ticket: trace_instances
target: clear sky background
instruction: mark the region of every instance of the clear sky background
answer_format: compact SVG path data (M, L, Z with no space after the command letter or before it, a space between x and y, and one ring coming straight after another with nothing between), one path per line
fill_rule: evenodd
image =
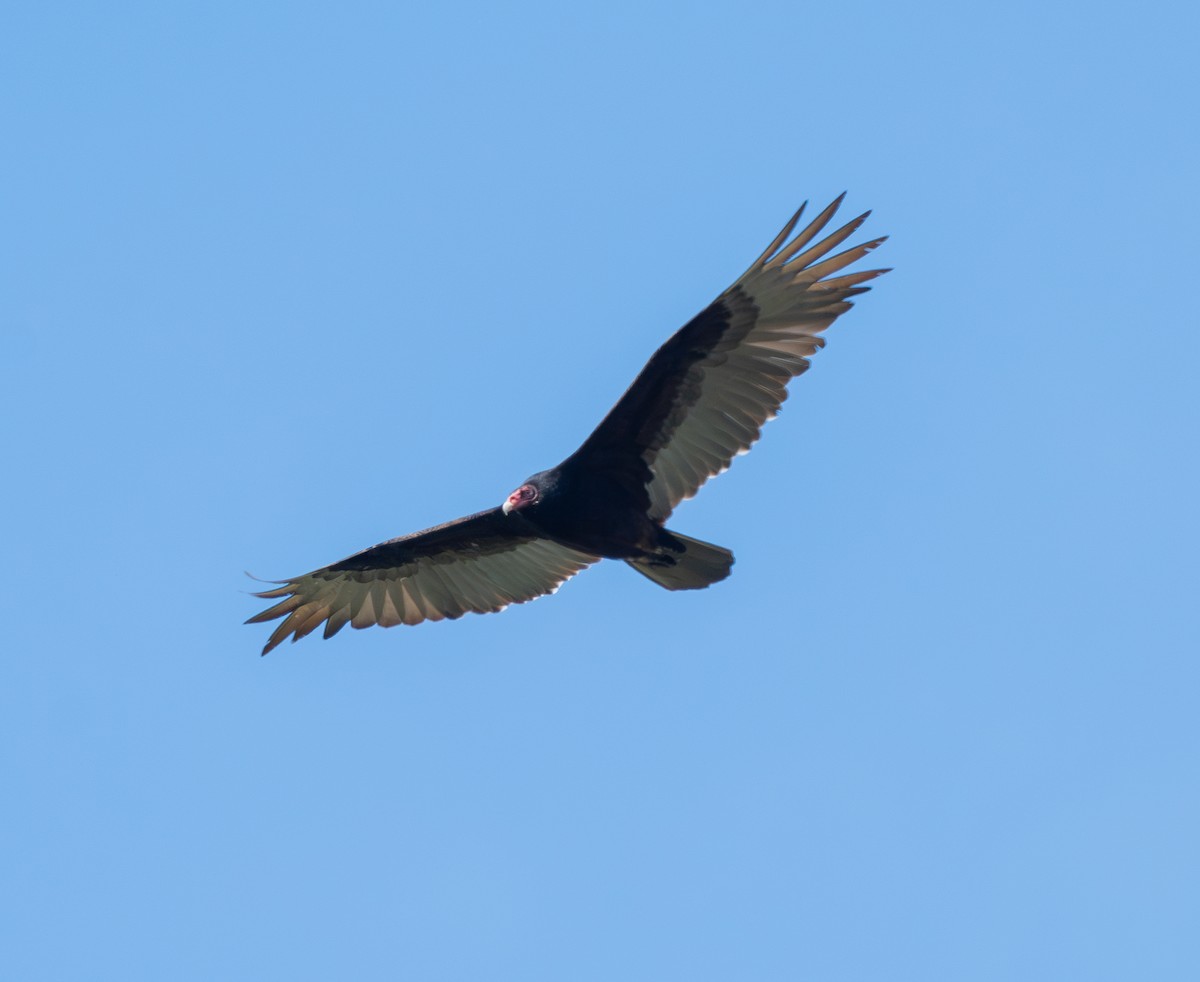
M12 979L823 980L1194 979L1200 977L1200 794L1196 247L1200 219L1196 13L1183 4L608 4L13 4L0 16L3 531L1 976ZM820 205L848 188L847 214L876 209L864 234L894 236L874 257L895 269L839 323L760 446L675 515L674 527L735 549L735 575L710 591L670 595L615 562L590 569L549 600L456 622L310 638L259 658L268 629L240 623L260 608L242 571L276 579L324 565L372 543L496 504L525 477L573 451L661 342L743 271L804 197Z

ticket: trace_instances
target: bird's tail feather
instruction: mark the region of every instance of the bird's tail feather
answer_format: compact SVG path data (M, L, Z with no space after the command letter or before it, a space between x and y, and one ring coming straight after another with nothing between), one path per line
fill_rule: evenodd
M626 560L631 567L666 589L673 590L699 589L704 588L727 577L734 562L733 554L728 549L663 529L660 537L658 550L653 554Z

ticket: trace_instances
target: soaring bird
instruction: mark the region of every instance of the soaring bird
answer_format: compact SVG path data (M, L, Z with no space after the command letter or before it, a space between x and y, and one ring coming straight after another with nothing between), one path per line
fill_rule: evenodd
M820 334L853 305L850 299L871 289L863 284L890 270L875 269L836 275L886 240L880 238L828 255L861 227L869 211L815 242L837 212L844 193L792 238L804 205L738 280L659 348L626 392L579 449L559 465L529 477L497 507L420 532L390 540L254 595L279 602L246 621L253 624L284 617L264 646L264 655L290 636L297 641L323 624L326 639L344 627L395 626L497 611L556 591L564 581L602 558L619 559L667 590L703 589L727 577L735 559L729 550L665 528L675 507L752 446L787 396L786 383L809 368L809 358L825 343Z

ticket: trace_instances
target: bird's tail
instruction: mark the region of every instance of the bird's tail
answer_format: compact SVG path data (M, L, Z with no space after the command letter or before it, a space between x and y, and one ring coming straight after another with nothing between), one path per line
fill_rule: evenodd
M631 567L668 590L702 589L727 577L734 562L733 554L725 548L662 529L657 550L644 556L625 560Z

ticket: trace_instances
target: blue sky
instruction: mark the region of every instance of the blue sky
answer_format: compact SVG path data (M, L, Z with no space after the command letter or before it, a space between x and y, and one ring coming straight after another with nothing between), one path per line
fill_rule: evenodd
M3 333L5 683L0 688L0 771L5 789L0 971L6 978L561 980L1194 979L1200 967L1197 603L1197 324L1191 290L1200 206L1195 13L1179 5L1017 4L471 5L416 10L390 4L18 4L0 23ZM671 595L611 562L585 572L550 600L452 623L314 637L259 659L267 630L240 624L259 607L241 570L276 578L315 568L377 541L497 504L520 480L574 450L660 342L740 274L804 197L821 204L848 188L848 213L874 208L866 233L893 235L875 256L895 269L842 320L757 449L678 512L672 526L736 551L734 577L707 592Z

